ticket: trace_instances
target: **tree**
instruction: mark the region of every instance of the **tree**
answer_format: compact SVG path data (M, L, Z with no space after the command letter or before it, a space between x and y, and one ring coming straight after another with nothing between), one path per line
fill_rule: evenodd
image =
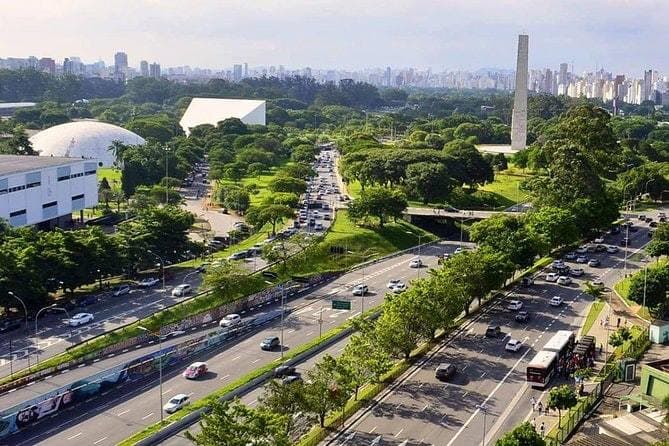
M290 434L294 421L294 415L298 413L305 405L304 396L304 386L302 382L298 381L288 384L284 384L279 380L269 380L264 389L264 394L259 399L260 407L268 411L285 416L285 430L286 434Z
M294 193L299 195L305 192L307 187L307 183L303 180L298 178L288 177L276 177L271 180L268 186L272 192L283 192Z
M227 261L215 267L209 268L204 278L204 283L207 289L212 289L215 297L223 302L229 301L233 296L246 295L256 291L262 287L263 282L261 278L253 275L248 275L248 271L235 262Z
M227 208L236 210L240 212L244 212L249 208L250 202L250 195L248 191L238 186L227 186L225 187L221 186L218 190L217 199Z
M411 194L419 198L426 204L439 198L447 196L455 185L445 165L438 163L421 162L409 165L406 169L406 180L407 187Z
M494 180L494 173L490 164L486 162L481 154L472 142L468 140L457 139L448 143L444 147L444 152L457 160L459 169L454 173L455 178L462 184L468 184L472 190L478 184L482 184Z
M568 210L550 206L545 206L529 213L525 221L525 225L533 232L543 238L545 242L545 247L549 249L556 248L568 245L578 240L579 234L574 215Z
M626 327L621 327L614 332L610 335L609 342L613 347L617 347L621 346L632 337L630 330Z
M495 446L545 446L546 442L529 422L525 422L510 431L504 434L501 438L496 441Z
M350 216L355 220L360 220L372 216L379 219L379 226L383 227L388 218L392 217L396 218L400 218L407 205L407 200L403 193L397 189L381 187L369 188L362 192L359 198L349 204L348 211Z
M354 399L357 399L360 386L369 382L379 382L382 375L388 371L393 364L389 357L376 343L371 335L366 335L358 334L352 336L346 346L340 359L340 363L349 370L354 388Z
M221 445L232 446L289 446L291 442L285 430L285 416L263 410L255 410L248 407L238 400L221 402L217 401L213 402L209 413L204 414L200 423L201 431L195 435L187 432L186 437L199 446L217 446Z
M666 294L669 289L669 265L663 263L653 267L648 267L632 276L628 294L629 299L640 304L645 304L654 316L661 318L669 307L669 299Z
M103 177L99 184L98 189L98 193L99 201L105 202L105 208L109 210L109 201L112 197L112 190L106 177Z
M293 210L288 206L279 204L273 204L260 207L251 207L247 213L246 220L252 225L257 228L259 228L268 223L272 225L272 234L276 234L276 225L285 218L291 218L294 214Z
M645 249L650 256L658 258L663 255L665 256L669 255L669 223L660 223L653 234L652 240L648 244Z
M352 394L352 386L350 378L343 367L339 366L336 359L329 355L326 355L307 372L307 380L304 386L305 409L309 412L317 416L321 427L324 427L325 419L327 413L333 410L344 406Z
M558 427L561 422L561 411L574 407L577 403L577 397L573 388L568 385L560 385L562 386L553 387L549 392L548 399L546 404L549 409L554 409L558 410L559 419L558 420Z
M665 414L664 422L669 425L669 395L668 395L666 396L665 396L661 403L661 407L666 411L666 416Z
M16 126L11 134L11 137L4 142L3 146L0 146L0 153L19 155L34 156L39 154L34 150L26 132L22 126Z
M471 226L470 235L471 240L481 245L490 247L494 251L502 253L518 268L530 266L533 262L536 255L546 249L542 247L542 240L536 234L525 227L520 219L514 216L506 215L497 215L476 223Z

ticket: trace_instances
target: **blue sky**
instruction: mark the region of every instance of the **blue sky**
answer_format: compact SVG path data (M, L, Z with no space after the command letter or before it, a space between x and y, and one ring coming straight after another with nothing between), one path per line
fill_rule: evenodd
M483 67L514 68L516 35L522 32L530 34L530 68L557 67L560 62L574 62L575 71L581 72L603 66L612 71L640 75L645 67L669 73L666 44L669 40L669 0L443 0L439 1L295 0L0 0L0 57L47 56L57 57L79 56L88 61L100 59L111 62L114 52L124 49L129 55L129 64L136 67L141 59L160 62L164 66L185 65L220 68L244 62L254 65L282 64L288 67L345 68L353 69L385 66L442 69L475 69Z

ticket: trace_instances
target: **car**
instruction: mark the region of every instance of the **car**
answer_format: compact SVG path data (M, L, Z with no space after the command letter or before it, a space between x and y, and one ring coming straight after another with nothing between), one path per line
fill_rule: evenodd
M199 273L206 273L207 268L208 264L209 263L205 263L207 262L203 263L199 266L197 267L195 271Z
M565 259L568 260L575 260L577 256L578 255L574 252L567 252L569 253L565 254Z
M240 260L246 258L248 255L247 251L245 250L238 252L231 255L227 257L227 260L231 261Z
M527 277L523 277L521 280L521 285L526 287L530 286L534 284L534 278L529 276Z
M565 265L563 261L559 259L558 260L554 260L551 265L551 269L555 270L561 268L563 268Z
M65 322L71 327L74 327L86 324L92 322L94 318L93 314L89 313L77 313Z
M358 284L353 287L352 292L353 295L356 296L360 295L361 296L369 292L368 286L364 284Z
M398 279L392 279L388 281L387 286L388 289L391 289L396 286L400 284L403 284L402 280Z
M292 366L282 365L277 367L276 367L273 372L274 377L276 378L280 378L291 375L295 374L296 370L296 368Z
M628 229L630 233L631 232L638 232L639 228L635 226L630 225Z
M594 242L596 244L600 244L604 243L604 237L601 236L596 238L595 237Z
M592 253L596 252L596 245L590 244L588 244L586 248L586 252L588 253Z
M314 229L317 230L323 230L323 224L321 222L317 222L316 224L315 222Z
M596 259L590 259L588 263L588 266L593 267L599 267L601 264L600 260Z
M550 305L553 306L561 306L563 302L563 298L560 296L553 296L549 302Z
M555 282L558 280L559 276L557 273L551 273L553 272L546 274L545 279L548 282Z
M510 339L506 344L505 346L505 350L508 351L517 352L522 346L522 342L518 340L514 339Z
M619 250L619 248L613 245L610 245L606 247L606 251L607 253L612 254L617 253Z
M559 276L558 281L557 279L557 284L567 286L571 284L572 283L572 279L568 276Z
M463 252L463 248L461 247L459 247L455 249L454 254L458 254L462 252Z
M121 285L116 287L115 287L112 292L112 296L116 297L127 294L130 292L130 286L126 285Z
M276 336L269 336L262 340L260 344L260 348L263 350L268 351L272 350L280 345L280 341L278 337Z
M396 294L399 294L405 291L406 291L407 287L406 284L402 283L399 283L391 288L391 291Z
M413 258L409 263L409 267L412 268L420 268L423 266L423 262L422 261L420 258Z
M181 409L190 403L188 395L184 394L178 394L173 397L164 405L163 410L168 413L173 413Z
M523 306L523 304L521 301L517 300L511 300L507 305L506 309L514 311L520 310Z
M85 307L97 303L97 299L96 296L92 295L88 295L79 299L76 303L77 306L81 307Z
M9 318L7 319L3 319L0 323L0 333L4 333L12 331L20 328L23 322L19 319L13 318Z
M331 219L331 218L330 214L325 214L323 217L324 220L326 221L330 221Z
M587 251L587 247L588 246L584 245L576 249L576 253L579 254L585 254Z
M592 280L591 284L595 287L600 288L604 288L605 285L602 279L600 278L596 278Z
M667 217L663 216L660 216L658 219L659 222L662 223L666 222L667 221Z
M491 324L486 329L485 333L485 337L494 337L494 338L498 337L501 333L501 328L500 326Z
M556 273L561 276L569 275L571 268L570 266L565 265L561 267L556 269Z
M186 368L182 374L183 377L187 379L196 379L207 374L208 372L208 367L206 362L194 362Z
M156 285L160 282L157 278L150 277L144 279L137 283L139 284L137 285L143 288L147 288L152 287Z
M284 377L281 381L283 385L288 385L299 382L302 382L303 380L301 376L297 374L292 374L294 375L289 375Z
M453 376L457 371L456 367L450 363L441 363L436 367L435 372L435 377L439 380L446 380Z
M582 256L578 256L576 260L576 263L584 264L588 262L588 258L586 256L580 255Z
M656 228L658 226L658 222L653 221L649 223L649 227L654 228Z
M665 218L666 218L666 213L664 212L659 212L658 215L658 217Z
M255 246L250 248L246 251L248 257L253 257L260 256L262 253L262 248L260 247L255 247Z
M180 297L184 296L188 294L192 291L191 285L189 284L184 284L186 283L178 285L172 290L172 296L176 297Z
M642 214L638 215L638 220L645 220L646 216Z
M571 269L570 274L575 277L579 277L583 275L585 271L584 270L583 268L578 267L576 268Z
M525 322L529 321L530 317L530 316L529 312L525 311L519 311L515 316L515 320L518 322Z
M223 327L228 328L236 326L240 324L242 320L240 315L238 314L229 314L222 318L219 323L219 327Z

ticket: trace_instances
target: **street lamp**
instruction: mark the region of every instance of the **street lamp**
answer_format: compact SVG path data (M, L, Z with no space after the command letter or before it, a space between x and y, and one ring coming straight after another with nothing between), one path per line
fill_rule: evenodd
M191 272L190 272L185 275L182 281L182 284L186 284L187 282L187 278L192 275L196 274L199 272L196 270Z
M165 273L164 262L161 256L160 256L156 254L150 250L147 250L147 252L153 255L159 259L161 263L160 264L162 275L162 280L163 290L165 293L166 289L165 278Z
M656 179L652 179L648 180L645 184L644 191L645 194L648 194L648 187L649 183L656 181L654 180Z
M647 277L648 259L644 256L643 262L645 263L644 270L644 280L643 297L643 301L642 308L646 308L646 303L647 283Z
M100 292L102 289L102 278L101 271L102 270L98 269L96 271L98 275L99 282L99 286Z
M480 410L483 414L483 421L482 442L482 446L485 446L486 440L486 418L488 410L487 406L484 405L486 404L477 404L475 407Z
M16 299L22 304L24 311L26 326L26 332L29 332L29 326L27 308L23 300L16 295L16 294L11 291L8 291L7 294L12 297Z
M40 309L37 313L35 317L35 335L36 343L37 345L38 329L38 324L39 316L41 312L49 309L61 311L66 313L65 314L69 320L69 314L66 309L59 307L54 303L54 304L48 306ZM36 350L37 361L35 364L36 366L39 362L39 350L37 347Z
M165 191L166 199L165 205L167 206L169 202L169 186L168 165L168 156L171 149L166 146L162 149L165 151L165 185L166 193Z
M158 355L159 363L159 382L160 404L160 422L162 426L164 419L163 421L164 416L163 411L163 401L162 380L163 382L162 375L162 355L163 357L162 348L162 337L160 336L160 332L158 332L157 337L158 337L159 347ZM137 326L138 329L148 333L153 334L148 328L141 326Z
M12 297L18 300L22 305L24 310L25 322L25 328L28 341L29 340L28 336L29 332L29 324L28 317L27 308L23 300L16 295L12 291L8 291L7 294ZM13 375L13 362L12 341L10 337L9 341L10 371L10 379ZM30 369L30 353L28 350L27 354L28 362L28 366Z
M417 234L411 231L405 231L406 234L412 235L416 235L418 238L418 256L419 260L421 256L421 238L424 236L420 233L417 233ZM420 268L421 267L417 268L417 275L419 279L420 277Z

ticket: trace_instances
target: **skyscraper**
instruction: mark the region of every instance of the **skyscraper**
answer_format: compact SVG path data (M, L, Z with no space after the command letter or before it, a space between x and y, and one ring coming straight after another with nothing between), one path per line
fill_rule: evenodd
M650 70L645 70L644 72L643 89L641 101L648 100L654 100L653 85L653 73L652 69Z
M566 85L568 81L568 64L566 63L561 63L560 66L559 74L558 79L558 84L566 86Z
M236 82L240 81L242 78L242 65L240 64L235 64L233 68L233 80Z
M511 144L511 148L517 150L521 150L526 147L527 129L527 108L528 86L528 51L529 39L528 35L519 35L518 40L518 44L514 105L512 115Z
M38 68L42 71L46 72L52 75L54 75L56 71L56 69L55 60L51 58L41 58L38 63Z
M146 60L142 60L140 63L140 72L141 76L145 77L149 77L150 73L149 69L149 65L147 61Z
M117 52L114 57L115 67L115 73L117 74L126 73L128 66L128 58L126 53L122 52Z
M155 63L150 64L149 67L149 71L150 77L156 78L160 78L161 76L161 68L160 64L153 62Z
M244 65L243 77L246 78L248 77L248 63L245 62Z

